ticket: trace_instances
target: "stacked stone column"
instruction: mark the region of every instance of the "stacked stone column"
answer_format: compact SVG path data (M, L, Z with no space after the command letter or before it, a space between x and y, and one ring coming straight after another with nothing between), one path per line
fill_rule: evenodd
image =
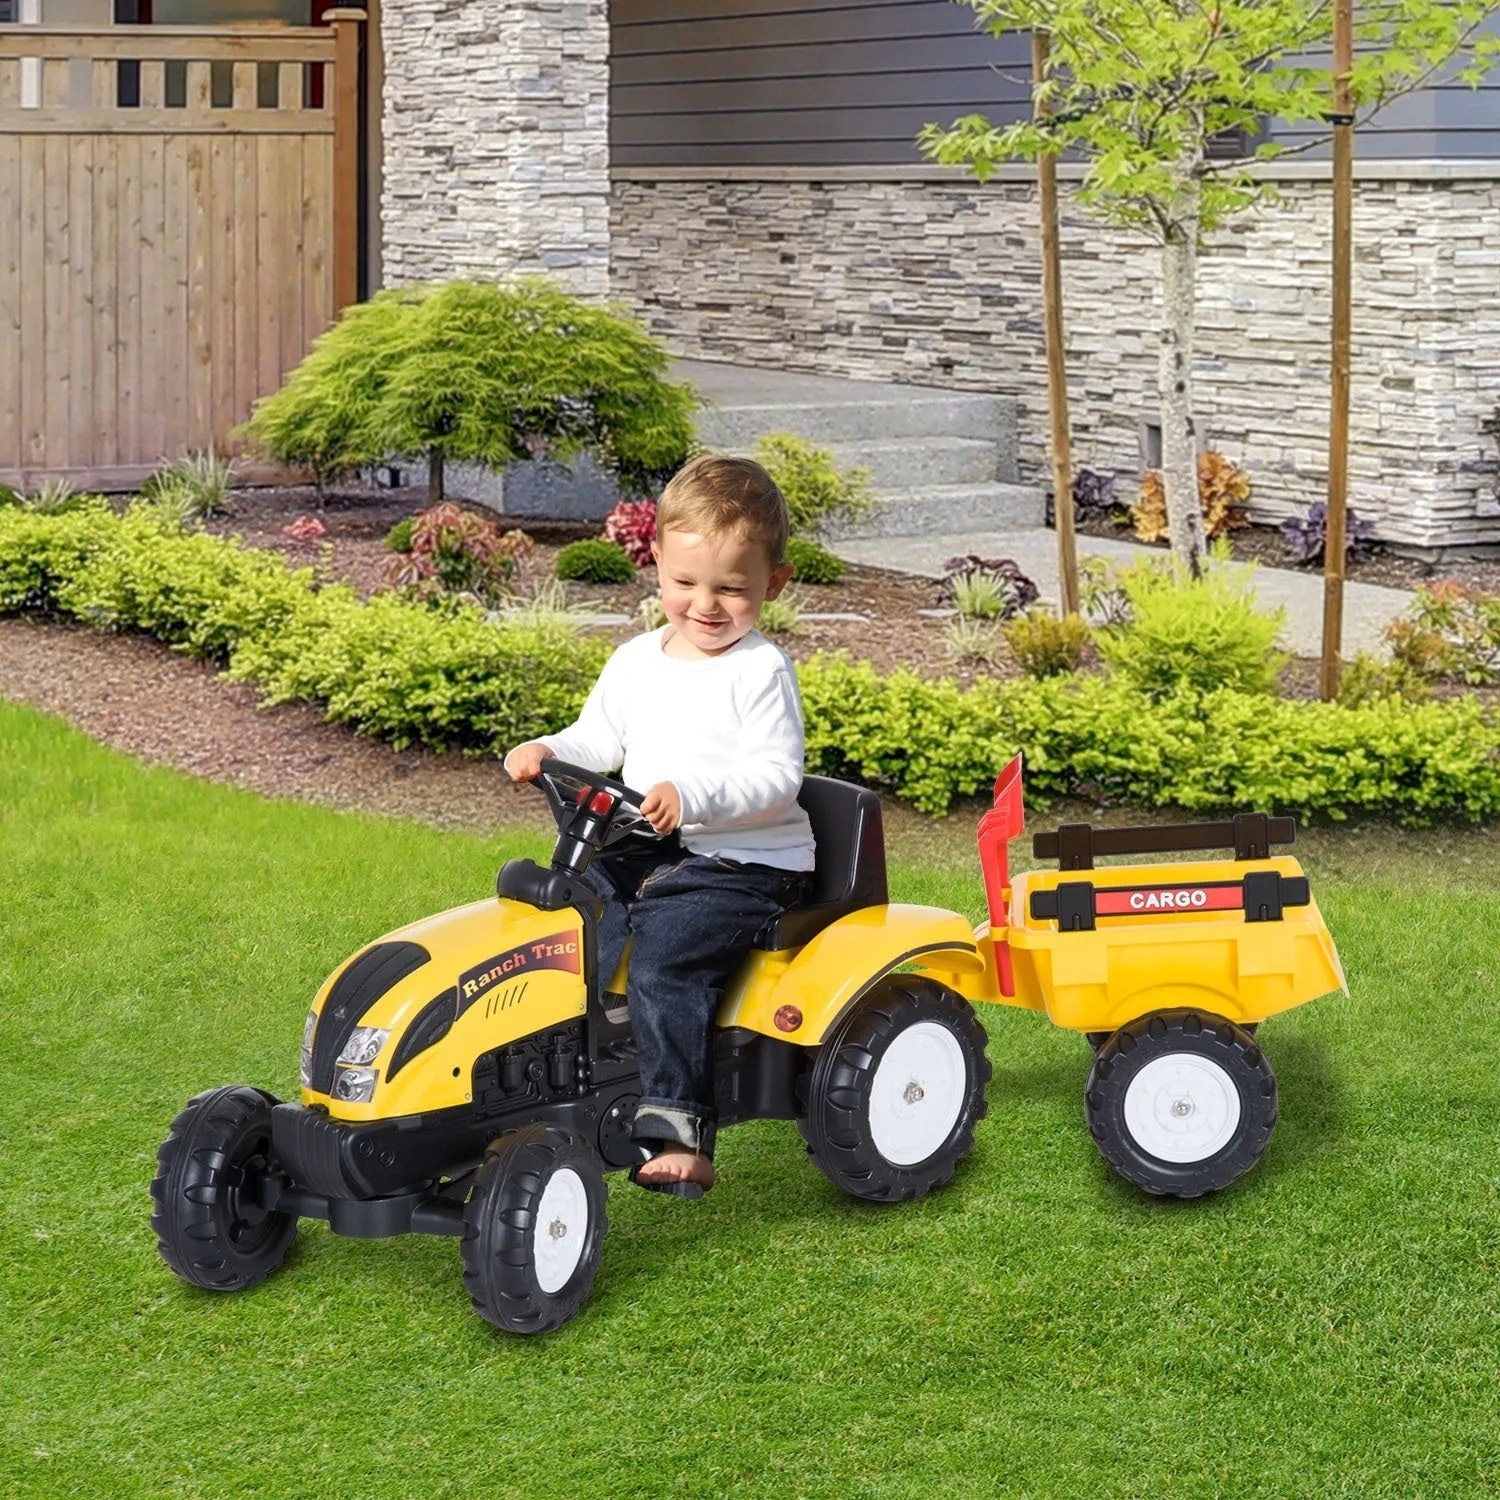
M605 0L388 0L382 8L384 171L382 202L384 277L387 286L454 277L489 279L524 273L545 273L576 294L606 295L609 275L608 80L609 30Z

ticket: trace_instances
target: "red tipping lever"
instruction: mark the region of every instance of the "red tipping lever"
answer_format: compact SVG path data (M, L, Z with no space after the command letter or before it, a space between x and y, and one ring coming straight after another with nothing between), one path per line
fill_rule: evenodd
M606 815L612 810L615 800L608 792L598 791L592 797L589 802L589 810L600 816Z
M1008 924L1005 894L1009 885L1008 864L1008 842L1023 830L1024 820L1022 781L1022 758L1018 753L1003 770L995 782L993 807L981 818L977 831L978 849L985 887L992 934L1004 931ZM1013 995L1014 987L1008 944L1000 940L995 946L1001 994Z

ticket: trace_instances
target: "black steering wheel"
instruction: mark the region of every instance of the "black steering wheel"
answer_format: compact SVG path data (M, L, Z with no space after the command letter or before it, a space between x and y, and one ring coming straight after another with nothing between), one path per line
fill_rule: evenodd
M581 873L592 855L632 835L642 834L654 838L662 838L639 810L645 794L635 791L618 780L563 761L550 758L542 760L537 780L548 800L560 834L552 865Z

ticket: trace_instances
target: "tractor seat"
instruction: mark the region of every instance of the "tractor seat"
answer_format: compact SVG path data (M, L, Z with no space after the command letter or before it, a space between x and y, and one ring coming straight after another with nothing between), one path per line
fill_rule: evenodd
M816 845L816 865L811 892L805 902L788 910L761 930L756 946L769 952L802 946L839 918L868 906L888 904L889 898L880 801L875 792L830 778L810 775L805 777L797 800L809 816Z

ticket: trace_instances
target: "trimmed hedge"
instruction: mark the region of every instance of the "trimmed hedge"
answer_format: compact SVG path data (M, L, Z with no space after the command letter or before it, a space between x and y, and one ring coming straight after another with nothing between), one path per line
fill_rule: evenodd
M979 683L966 690L901 670L886 677L839 654L800 664L809 771L865 780L892 790L928 813L942 813L956 795L983 793L1015 750L1025 752L1030 800L1075 794L1144 806L1281 811L1340 819L1358 811L1414 825L1455 815L1477 821L1500 814L1500 720L1471 697L1420 704L1390 697L1357 706L1293 701L1223 689L1148 699L1121 678L1090 676ZM347 586L319 588L312 568L292 569L278 556L207 535L175 533L144 513L40 516L12 507L0 509L0 614L49 608L108 629L142 629L192 654L227 665L229 676L258 685L266 702L312 700L324 704L329 717L402 746L416 742L441 750L502 750L573 718L612 648L557 625L496 625L466 604L435 610L386 594L362 602Z
M1207 693L1185 691L1153 702L1119 678L1090 676L978 683L968 690L901 671L885 676L841 656L816 658L799 668L807 727L807 770L852 777L888 787L927 813L942 813L955 795L983 793L1014 750L1025 754L1028 798L1036 805L1049 796L1076 795L1142 806L1287 811L1339 820L1361 812L1413 825L1452 815L1477 821L1500 814L1500 722L1471 697L1418 705L1390 697L1357 707L1279 699L1225 689Z
M607 642L554 625L490 624L474 606L450 605L439 611L385 593L363 603L347 586L319 588L312 568L291 569L278 555L208 535L174 533L142 515L93 514L52 519L0 511L0 615L30 608L53 609L107 629L139 628L191 654L227 666L227 677L256 684L266 704L306 699L324 704L329 718L391 741L398 749L416 743L437 750L502 751L575 717L611 649Z

